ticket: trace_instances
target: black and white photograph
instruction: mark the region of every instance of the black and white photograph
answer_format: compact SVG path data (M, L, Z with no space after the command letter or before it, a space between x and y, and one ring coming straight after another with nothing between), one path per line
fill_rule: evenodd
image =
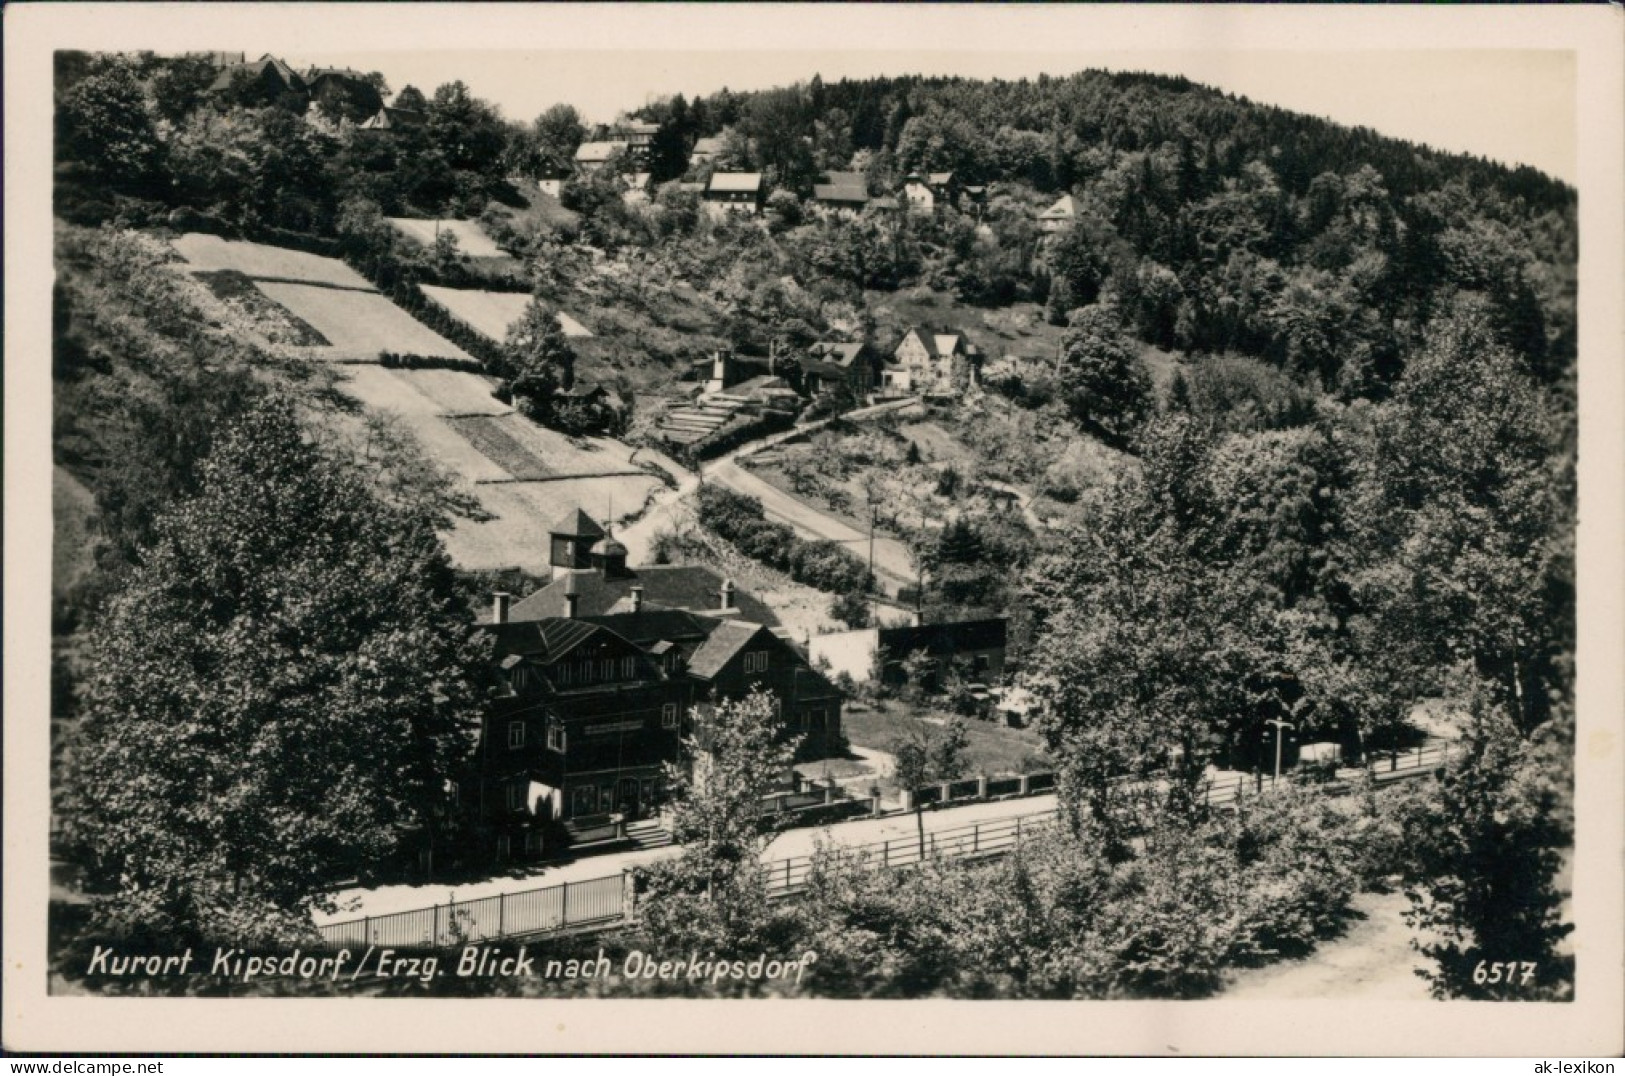
M202 1049L195 1014L315 1001L358 1052L407 1048L342 1013L420 1022L398 999L527 1002L564 1051L632 1047L564 1027L633 998L696 1028L638 1027L640 1050L747 1040L766 1050L887 1053L884 1007L813 1003L916 1002L922 1022L997 1021L1027 1002L1080 1003L1024 1046L983 1023L986 1050L1158 1052L1195 1031L1130 1030L1242 1012L1205 1052L1318 1053L1316 1027L1266 1012L1319 1002L1325 1053L1511 1051L1520 1032L1587 1053L1620 1043L1620 183L1585 171L1620 148L1620 107L1585 90L1620 86L1620 11L1466 13L1155 10L854 6L245 6L7 14L6 973L50 1006L146 1024L127 1041ZM975 1050L965 1029L896 1038L897 1051ZM1098 1002L1136 1003L1116 1030ZM304 1045L265 1026L261 1049Z

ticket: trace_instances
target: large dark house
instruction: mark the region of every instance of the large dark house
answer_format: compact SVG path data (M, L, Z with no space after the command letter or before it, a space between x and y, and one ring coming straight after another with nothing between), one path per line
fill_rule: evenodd
M801 735L804 754L814 758L841 745L841 695L795 647L771 630L778 622L762 604L703 567L627 568L625 548L578 509L554 525L550 535L551 560L558 574L551 584L516 604L498 593L487 629L495 639L496 697L484 718L478 751L465 780L459 783L458 799L489 851L501 858L538 854L546 843L608 822L649 817L659 807L662 764L679 759L682 737L720 701L740 699L759 687L773 695L787 735Z

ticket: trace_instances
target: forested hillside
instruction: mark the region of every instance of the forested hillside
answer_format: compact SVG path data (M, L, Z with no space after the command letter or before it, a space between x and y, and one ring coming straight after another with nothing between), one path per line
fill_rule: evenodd
M1094 71L1015 82L887 77L654 101L630 116L652 123L647 191L630 189L630 162L572 171L577 146L600 135L565 101L532 118L507 117L461 80L425 93L369 73L341 94L272 93L240 79L221 89L207 59L61 54L57 65L56 459L95 503L71 487L73 533L98 535L101 571L73 573L73 593L59 593L59 630L90 622L162 548L167 510L203 495L224 498L230 474L208 466L221 430L286 394L331 411L331 386L282 347L315 330L272 302L167 271L165 240L197 231L341 257L376 290L453 341L464 365L493 376L524 415L576 434L550 398L573 375L612 383L637 410L614 432L642 445L663 409L692 395L695 363L719 349L770 358L772 371L796 382L819 341L866 342L885 359L911 329L962 333L978 355L967 389L910 419L833 423L761 470L807 504L905 542L920 567L913 603L929 617L1009 616L1015 681L1033 695L1068 818L1110 871L1136 856L1136 834L1208 823L1197 800L1210 766L1263 770L1285 729L1359 759L1416 742L1418 704L1442 704L1477 768L1388 823L1414 852L1391 870L1419 892L1417 920L1464 944L1436 951L1439 991L1463 995L1500 898L1526 917L1496 960L1549 950L1561 937L1553 850L1566 844L1573 709L1578 196L1558 180L1235 98L1178 78ZM971 194L929 211L830 212L812 193L830 173L850 173L884 202L913 174L948 173ZM531 295L504 341L477 335L427 299L423 285ZM423 462L408 453L364 471L384 492L405 490L432 520L454 506ZM759 215L708 213L703 184L717 172L760 172L767 192ZM501 253L472 256L436 224L421 243L397 219L471 222ZM1153 823L1114 793L1125 773L1167 786ZM422 121L386 132L364 126L385 101ZM1073 201L1065 228L1044 228L1038 215L1064 195ZM1476 887L1497 897L1451 913L1451 893ZM850 392L812 401L815 416L854 408ZM1540 990L1563 994L1563 963L1546 961ZM593 334L566 342L560 310ZM1508 849L1490 866L1477 850Z

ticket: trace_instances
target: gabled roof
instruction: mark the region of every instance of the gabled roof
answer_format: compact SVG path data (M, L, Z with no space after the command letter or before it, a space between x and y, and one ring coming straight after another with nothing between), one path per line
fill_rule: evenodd
M862 186L851 187L829 184L816 184L813 189L814 201L830 203L862 206L868 202L868 191Z
M691 151L691 155L705 156L718 154L723 147L723 138L719 136L710 136L697 139Z
M511 607L509 620L518 622L566 615L565 588L572 581L577 595L577 616L582 617L602 616L619 609L635 584L643 586L645 605L703 613L720 613L720 594L724 579L711 569L696 565L664 565L635 568L608 578L597 569L568 571ZM780 623L773 611L746 591L735 588L733 606L739 618L771 627Z
M761 632L777 640L763 625L739 621L719 622L717 627L689 659L689 671L696 676L708 679L716 675Z
M503 667L508 667L507 658L516 656L534 658L547 663L554 662L596 634L604 630L601 626L577 619L555 617L530 621L480 625L480 629L492 633L496 641L495 654L502 658Z
M816 342L808 348L809 353L816 358L845 367L849 367L860 358L865 348L864 343L826 342Z
M652 608L648 602L636 613L630 611L629 603L622 601L606 614L583 618L590 623L604 627L638 646L653 650L661 643L701 643L719 626L727 622L721 618L700 616L690 612L662 607ZM659 648L658 653L671 649L668 645Z
M1071 194L1063 196L1048 208L1038 215L1040 220L1072 220L1076 218L1079 210L1076 200Z
M926 182L933 186L942 186L951 182L953 177L953 172L939 172L926 175Z
M426 115L420 111L384 106L374 115L363 122L359 128L363 130L388 130L400 127L419 126L426 122Z
M760 191L762 176L760 172L717 172L711 177L709 191L732 193L755 193Z
M301 87L305 81L286 63L266 53L258 60L240 64L235 64L222 69L210 86L211 92L229 89L237 72L244 72L256 78L262 77L268 68L275 72L285 84L291 87Z
M578 538L601 538L605 536L604 529L577 507L556 521L549 529L549 534Z
M311 67L305 76L307 80L313 82L324 77L336 77L362 81L366 78L362 73L350 68Z
M574 158L577 162L590 163L608 161L616 152L626 150L630 144L622 139L611 141L584 142L577 148Z

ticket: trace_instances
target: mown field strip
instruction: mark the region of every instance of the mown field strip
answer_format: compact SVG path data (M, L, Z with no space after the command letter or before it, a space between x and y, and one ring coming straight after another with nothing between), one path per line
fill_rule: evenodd
M507 414L513 409L490 394L493 381L483 375L463 371L432 369L392 369L371 365L346 368L341 389L368 408L400 414L446 415Z
M526 294L450 288L422 284L421 289L425 295L477 331L496 342L504 341L510 326L522 316L531 298ZM581 323L566 313L559 312L557 316L564 335L573 338L585 338L593 336Z
M420 323L381 294L285 283L261 281L256 284L262 292L313 327L333 344L331 349L313 349L315 354L331 359L375 357L384 351L473 362L473 357Z
M171 245L186 261L191 269L201 271L234 270L257 279L304 282L368 291L373 291L372 285L342 261L290 249L196 233L189 233L171 240Z
M460 253L476 257L502 257L504 253L475 222L451 219L441 220L387 217L389 224L408 237L426 246L432 246L436 241L438 234L448 232L455 236Z

